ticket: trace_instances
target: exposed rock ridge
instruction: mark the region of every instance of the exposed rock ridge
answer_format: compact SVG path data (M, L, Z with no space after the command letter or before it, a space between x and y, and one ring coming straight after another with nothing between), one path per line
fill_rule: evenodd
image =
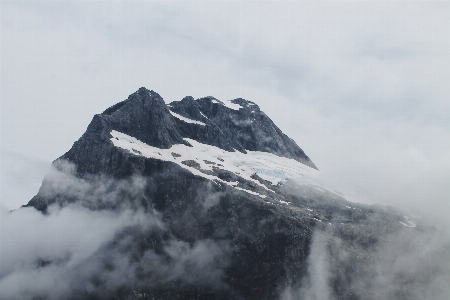
M246 150L267 152L294 159L317 170L315 165L297 144L283 133L255 103L240 98L230 101L237 109L229 108L213 97L206 97L195 100L191 97L186 97L182 100L173 102L167 105L159 94L143 87L124 100L110 107L100 114L95 115L84 134L62 158L70 161L76 164L80 173L97 173L101 171L111 173L106 166L111 166L111 156L118 150L113 147L99 151L97 145L105 142L110 143L110 131L115 130L130 135L151 146L167 149L176 144L190 145L183 138L190 138L202 143L218 147L228 151L239 151L246 154ZM174 116L171 111L186 118L203 122L205 126L185 122Z
M200 142L220 147L226 150L234 149L241 152L246 153L246 150L269 152L277 155L294 159L302 163L315 169L318 169L311 160L297 144L280 130L265 113L260 110L259 106L253 102L240 98L229 101L233 105L234 109L213 97L206 97L195 100L191 97L185 97L183 100L170 103L170 109L175 112L185 117L203 122L207 125L202 127L198 126L195 131L190 128L195 126L182 127L182 135L194 139Z

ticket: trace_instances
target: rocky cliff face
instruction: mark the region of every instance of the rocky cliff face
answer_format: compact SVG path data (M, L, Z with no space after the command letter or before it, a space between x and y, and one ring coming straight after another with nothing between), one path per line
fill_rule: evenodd
M294 141L282 133L255 103L242 99L223 102L211 97L194 100L191 96L167 105L157 93L141 88L127 99L94 116L85 133L68 152L54 162L57 177L70 176L70 180L55 183L55 176L46 176L39 193L27 204L49 215L52 204L62 207L72 204L79 204L93 210L120 210L125 208L145 212L148 216L160 220L163 229L150 229L126 228L107 244L97 259L106 263L111 252L125 257L129 267L127 280L113 284L100 276L79 279L90 289L79 288L68 298L77 299L274 299L287 296L286 290L299 287L305 282L308 271L308 264L315 231L335 236L349 245L347 270L337 263L331 265L333 292L337 299L359 299L353 293L347 276L356 270L363 270L368 263L368 250L386 236L409 224L399 212L349 202L337 194L316 186L296 183L289 178L309 176L318 170L316 166ZM179 259L185 252L173 252L180 243L197 255L186 257L180 267ZM118 265L111 261L108 270L119 269ZM327 247L332 252L335 247L330 241ZM73 185L83 186L83 193Z
M95 146L109 139L111 130L115 130L134 137L150 146L166 149L176 144L190 145L183 138L190 138L202 143L218 147L227 151L238 151L244 153L248 150L269 152L277 155L294 159L312 168L316 168L310 159L296 144L293 140L284 135L266 115L262 112L256 104L242 99L228 101L226 105L211 97L195 100L191 97L187 97L180 101L167 105L157 93L141 88L127 99L107 109L101 115L96 115L83 136L63 158L72 161L77 164L81 172L95 173L100 171L105 171L104 166L108 158L102 153L97 153L99 148ZM90 165L84 169L81 164ZM100 163L92 164L92 159ZM90 152L89 158L84 154Z

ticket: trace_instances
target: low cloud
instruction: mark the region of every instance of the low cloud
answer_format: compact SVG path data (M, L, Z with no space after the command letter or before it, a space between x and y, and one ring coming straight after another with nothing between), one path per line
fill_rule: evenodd
M312 300L355 299L405 299L414 300L429 299L442 300L447 299L450 294L448 283L450 279L450 239L447 232L435 230L419 231L406 228L394 234L382 237L374 247L368 250L364 251L355 243L351 241L344 241L331 232L316 231L313 240L308 261L308 272L300 288L287 287L279 298L283 300L298 299Z
M36 193L41 185L43 177L49 172L49 170L51 163L31 157L17 153L10 152L2 147L0 151L0 206L9 210L15 209L28 202Z
M143 177L135 176L128 180L118 180L102 176L93 176L87 180L76 177L74 166L67 162L61 161L55 163L46 178L39 194L58 201L49 206L44 214L32 207L26 207L10 212L3 209L0 213L0 299L85 299L91 296L99 298L110 298L119 295L141 295L155 288L160 290L169 289L174 285L178 287L199 286L206 289L227 289L222 280L232 250L227 241L199 240L190 243L174 237L157 212L143 202L147 182ZM58 202L63 194L72 201Z
M281 297L284 300L304 299L307 300L330 300L334 298L332 296L333 292L330 284L330 280L332 276L330 268L331 260L326 247L327 243L327 240L324 234L316 233L312 241L311 252L308 258L308 275L303 279L302 286L299 290L294 290L289 286L283 293Z
M328 205L325 195L340 202L336 207L354 205L345 201L364 203L355 207L371 208L368 204L373 205L371 216L363 223L358 223L348 219L349 225L342 225L340 220L330 219L327 229L315 231L308 259L307 274L299 286L288 286L279 297L283 300L298 299L312 300L359 299L407 299L411 300L428 299L447 299L450 291L447 283L450 279L450 236L448 216L448 209L441 197L433 197L431 192L426 202L420 199L421 195L413 195L417 188L413 187L412 182L422 186L428 182L424 179L431 174L424 173L421 181L405 181L393 182L383 190L377 191L373 188L371 193L356 190L355 185L342 178L319 173L314 177L304 178L287 183L284 188L286 192L296 194L306 199L323 199L322 203L318 200L317 205ZM398 230L390 231L389 226L382 221L384 217L378 214L393 213L406 216L401 222L404 227ZM403 184L405 190L404 194L395 194L391 187L396 184ZM412 215L412 212L419 212L416 205L420 203L424 206L418 215ZM383 200L385 205L375 205L376 199ZM406 170L398 170L394 176L402 174ZM446 194L439 190L438 195ZM412 187L411 192L406 186Z
M53 164L49 172L44 179L43 183L37 195L46 199L53 199L63 205L68 203L80 201L82 205L93 209L112 208L120 207L121 209L130 208L143 208L150 209L151 205L149 200L145 193L145 188L148 182L142 176L133 176L129 178L120 180L109 177L105 175L87 175L83 178L78 177L76 173L76 166L68 161L62 160L57 160Z
M10 213L5 211L1 211L0 282L0 299L30 299L39 295L55 299L63 296L72 289L73 279L71 275L86 267L86 262L98 253L105 244L113 240L116 234L125 228L136 226L140 228L162 228L161 222L156 218L142 213L129 210L118 213L110 211L93 211L78 205L71 205L61 209L54 206L48 215L44 215L33 208L23 208Z

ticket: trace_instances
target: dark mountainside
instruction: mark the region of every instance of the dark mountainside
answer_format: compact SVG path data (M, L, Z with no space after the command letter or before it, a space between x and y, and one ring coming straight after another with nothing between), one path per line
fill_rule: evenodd
M195 100L191 96L167 105L157 93L141 88L127 99L94 116L86 131L70 150L53 163L54 168L72 181L55 184L51 175L46 176L38 193L28 204L45 214L51 214L51 206L81 205L92 210L126 210L142 211L150 218L157 219L163 225L144 228L128 227L117 233L113 239L101 247L91 260L102 267L86 275L81 270L76 282L71 282L72 293L66 299L313 299L304 288L315 278L311 257L321 249L327 254L329 291L337 299L371 299L370 288L364 289L354 283L354 274L367 275L372 262L371 251L386 241L386 237L402 230L426 230L418 224L414 229L401 212L391 208L350 203L337 194L318 187L289 180L274 185L256 172L249 179L239 172L229 171L222 159L204 162L212 167L206 171L200 164L201 157L183 160L180 164L146 155L141 148L125 149L114 144L124 138L113 135L113 131L125 134L162 151L178 145L193 146L189 139L230 152L237 151L243 155L249 151L260 151L295 160L314 172L317 168L307 155L268 118L255 103L242 99L236 99L225 105L211 96ZM393 299L408 299L407 287L415 285L414 279L404 278L404 287ZM44 260L38 264L42 268L49 268L62 262ZM182 155L172 151L173 161L184 159ZM74 181L84 189L72 186ZM314 247L324 244L317 252Z

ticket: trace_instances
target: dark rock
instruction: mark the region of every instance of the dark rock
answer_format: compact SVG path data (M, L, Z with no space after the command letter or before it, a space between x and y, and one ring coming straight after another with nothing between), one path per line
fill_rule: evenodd
M230 101L241 106L240 110L234 110L225 106L213 97L207 97L195 100L191 97L187 97L180 101L170 103L170 109L179 114L190 119L205 122L206 126L197 126L196 130L192 130L188 125L182 128L183 135L190 138L206 144L213 145L228 151L237 150L246 154L246 150L269 152L278 155L294 159L304 164L316 169L315 165L297 144L283 133L259 108L255 103L241 98Z
M197 169L201 168L200 167L200 164L197 162L193 160L188 160L186 161L182 161L181 163L188 166L193 167Z

